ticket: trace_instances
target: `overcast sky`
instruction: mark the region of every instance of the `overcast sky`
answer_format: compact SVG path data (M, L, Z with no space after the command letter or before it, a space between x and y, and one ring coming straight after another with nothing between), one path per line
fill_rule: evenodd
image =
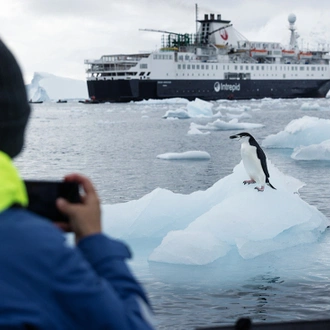
M130 53L153 50L160 46L161 33L138 31L142 28L156 29L182 33L194 33L196 28L195 19L195 1L188 0L47 0L0 0L0 36L13 52L22 68L26 83L30 83L34 72L48 72L59 76L85 80L84 59L97 59L106 54ZM202 19L206 13L221 14L223 19L231 20L235 29L251 40L276 41L285 42L289 41L289 35L287 18L290 13L295 13L297 17L296 25L301 36L300 42L308 43L315 34L324 38L323 42L330 44L330 0L324 0L220 0L206 0L198 2L198 18Z

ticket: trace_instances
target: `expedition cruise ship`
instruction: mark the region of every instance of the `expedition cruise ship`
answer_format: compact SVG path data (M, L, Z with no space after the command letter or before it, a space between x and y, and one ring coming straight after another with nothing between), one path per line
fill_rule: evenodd
M330 87L329 49L320 46L316 49L299 49L295 24L296 18L294 14L289 15L290 42L286 48L277 42L258 42L246 40L233 26L229 20L223 20L220 15L206 14L203 20L198 20L199 26L197 34L179 34L165 31L149 30L163 33L161 49L154 52L131 54L103 55L99 60L84 60L87 67L87 85L90 98L98 102L125 102L149 99L157 99L181 97L190 100L197 98L206 100L229 99L274 98L325 97Z

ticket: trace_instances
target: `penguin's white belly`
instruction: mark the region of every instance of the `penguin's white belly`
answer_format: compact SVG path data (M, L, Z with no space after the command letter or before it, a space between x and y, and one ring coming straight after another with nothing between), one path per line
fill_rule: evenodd
M262 168L261 163L258 157L257 156L256 149L257 148L247 143L243 143L241 147L241 155L245 169L250 178L254 180L257 184L264 185L265 183L265 175Z

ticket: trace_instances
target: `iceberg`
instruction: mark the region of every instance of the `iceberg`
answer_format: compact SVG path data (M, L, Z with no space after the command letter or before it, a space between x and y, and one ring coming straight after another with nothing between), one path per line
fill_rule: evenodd
M308 204L300 198L298 191L305 184L300 181L279 171L272 163L267 161L272 182L277 189L276 191L266 186L265 192L259 192L254 189L254 185L242 185L247 176L242 161L234 168L233 173L219 180L211 187L204 191L197 191L187 195L174 193L165 189L158 188L140 199L120 204L102 206L103 215L102 219L105 232L115 237L123 239L140 239L144 241L151 240L154 244L148 253L150 262L191 265L203 265L210 264L227 256L232 251L237 252L241 259L251 259L275 251L287 249L298 245L311 243L317 241L329 224L329 220L316 208Z
M29 100L36 101L49 101L63 99L84 99L88 98L87 85L85 81L67 78L56 76L52 74L47 73L35 72L30 84L26 85L27 92Z

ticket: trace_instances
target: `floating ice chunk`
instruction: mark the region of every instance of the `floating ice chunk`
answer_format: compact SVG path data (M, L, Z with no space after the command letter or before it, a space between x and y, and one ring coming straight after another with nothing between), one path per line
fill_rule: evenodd
M242 181L247 177L241 162L234 170L233 174L221 180L216 185L219 193L218 200L210 209L202 214L189 224L186 229L169 232L160 245L151 254L148 260L159 262L178 264L187 264L202 265L210 263L234 249L245 259L252 258L270 252L285 249L300 244L314 242L326 228L329 223L326 217L314 207L309 205L300 199L299 195L293 193L296 188L302 185L299 181L284 175L269 162L272 183L276 186L277 190L266 188L264 192L260 193L253 189L253 186L243 186ZM198 233L200 233L200 239L192 240Z
M188 103L187 106L187 111L190 117L212 117L213 115L213 110L212 112L213 105L212 103L196 98L195 100Z
M312 110L322 110L321 106L317 103L312 103L306 102L301 105L301 110L309 111Z
M293 120L286 126L284 130L276 134L270 135L263 140L262 145L267 148L295 148L301 146L307 146L313 144L318 144L326 140L330 139L330 119L323 119L315 117L305 116L301 118Z
M237 118L235 118L227 122L223 121L219 119L218 119L212 123L208 123L205 125L196 125L195 127L201 130L234 130L241 129L239 130L247 129L251 129L263 127L265 125L253 123L239 123Z
M158 155L157 158L161 159L170 160L209 160L210 158L210 154L204 151L185 151L187 152L177 153L167 153Z
M176 110L168 110L163 117L164 119L170 118L187 119L191 117L189 115L187 111L188 110L183 109L180 109Z
M228 113L225 115L230 119L247 119L251 118L251 115L247 113L236 114Z
M256 191L253 185L242 185L247 176L242 162L234 168L233 173L223 178L205 191L197 191L188 195L174 193L168 190L159 188L137 200L119 204L102 206L102 219L104 231L114 237L126 239L150 239L154 242L162 239L161 244L151 250L149 261L178 264L187 264L198 265L207 264L225 256L231 251L235 251L243 258L253 258L272 251L283 250L296 245L315 242L328 225L330 221L314 207L309 205L300 198L297 192L304 184L300 181L282 173L268 161L271 182L278 190L274 190L267 186L262 193Z
M197 128L195 123L191 123L190 126L190 128L187 134L190 135L208 135L211 133L209 132L203 132L201 131Z
M325 140L327 141L324 141L319 144L315 144L307 146L303 146L295 148L291 156L291 158L298 160L325 160L329 161L330 159L330 140Z
M185 104L189 103L189 100L182 98L170 98L166 99L151 99L139 101L131 101L132 103L145 105L146 104L181 104Z

